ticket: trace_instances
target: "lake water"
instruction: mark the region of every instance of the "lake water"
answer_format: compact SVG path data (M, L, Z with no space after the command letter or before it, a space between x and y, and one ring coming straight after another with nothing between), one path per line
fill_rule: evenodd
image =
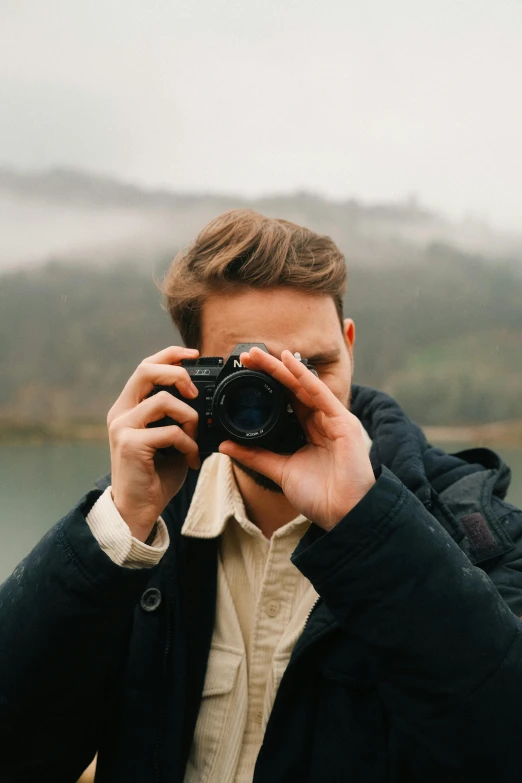
M0 446L0 582L7 577L16 565L52 525L64 515L92 487L95 480L110 469L108 446L104 443L56 443L58 444ZM517 506L522 507L522 449L497 449L502 457L512 467L513 477L508 500ZM451 452L467 447L457 444L437 444Z

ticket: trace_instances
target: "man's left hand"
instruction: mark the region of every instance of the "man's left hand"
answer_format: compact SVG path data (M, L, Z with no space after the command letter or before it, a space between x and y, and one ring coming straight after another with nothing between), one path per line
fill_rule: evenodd
M241 354L241 363L245 368L261 370L269 374L289 389L296 401L293 407L307 436L308 444L292 455L283 455L259 448L242 446L232 441L224 441L219 448L220 452L236 459L245 466L271 479L280 486L289 502L308 519L326 530L333 528L364 496L376 481L358 419L346 409L326 385L288 351L283 352L280 360L255 347L249 352Z

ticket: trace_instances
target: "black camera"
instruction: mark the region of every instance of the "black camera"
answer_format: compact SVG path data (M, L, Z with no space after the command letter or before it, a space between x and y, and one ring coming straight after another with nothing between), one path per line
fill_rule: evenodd
M182 396L175 386L156 386L151 394L165 390L195 409L199 415L198 431L196 440L201 454L206 455L218 451L221 441L231 440L244 445L259 446L278 453L293 453L307 443L305 434L292 408L288 390L266 372L244 368L240 361L240 354L255 346L267 352L266 346L261 343L241 343L236 346L226 362L222 357L201 357L197 359L183 359L181 364L187 371L199 393L195 399L189 400ZM153 427L176 424L170 417L165 417L148 425ZM305 359L300 359L308 368L317 374ZM173 447L160 451L169 452Z

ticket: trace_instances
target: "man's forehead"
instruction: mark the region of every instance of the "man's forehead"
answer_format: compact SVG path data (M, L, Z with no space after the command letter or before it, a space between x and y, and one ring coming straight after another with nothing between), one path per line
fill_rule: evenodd
M241 343L261 343L265 345L269 353L279 359L283 350L288 350L293 353L299 353L301 358L305 358L311 361L332 361L339 357L340 353L340 346L325 341L319 344L315 341L312 342L296 340L286 343L283 341L276 341L265 339L259 337L256 339L241 339ZM228 358L234 350L239 341L233 340L223 348L221 355Z
M334 330L325 330L311 328L311 324L278 332L269 324L264 328L251 331L247 329L243 331L234 326L225 327L218 330L205 330L203 336L202 350L208 355L228 357L239 343L261 343L265 345L269 353L279 359L283 350L288 350L294 353L299 352L303 358L311 359L311 357L325 361L329 358L334 359L339 355L342 347L342 334L337 321Z
M342 349L343 336L335 306L331 297L311 295L285 289L278 289L274 291L250 291L221 296L213 295L205 303L202 309L202 351L207 355L228 357L238 343L264 343L271 354L279 358L283 350L287 349L294 353L299 352L303 358L331 356Z

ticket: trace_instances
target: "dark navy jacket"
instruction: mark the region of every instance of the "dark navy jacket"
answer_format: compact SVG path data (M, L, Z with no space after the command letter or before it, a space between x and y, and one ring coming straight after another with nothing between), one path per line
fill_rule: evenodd
M483 448L450 455L428 445L422 432L387 394L354 385L351 407L374 441L370 457L378 480L358 505L327 534L313 524L291 558L320 594L281 682L256 766L254 783L435 783L491 781L513 783L522 779L522 633L522 513L504 501L511 474L497 455ZM172 543L161 564L151 569L127 570L112 563L92 537L84 518L104 487L93 490L47 534L0 589L0 782L47 781L73 783L99 749L97 780L106 783L182 783L201 697L215 611L218 542L181 537L180 532L198 476L191 471L185 485L164 512Z

